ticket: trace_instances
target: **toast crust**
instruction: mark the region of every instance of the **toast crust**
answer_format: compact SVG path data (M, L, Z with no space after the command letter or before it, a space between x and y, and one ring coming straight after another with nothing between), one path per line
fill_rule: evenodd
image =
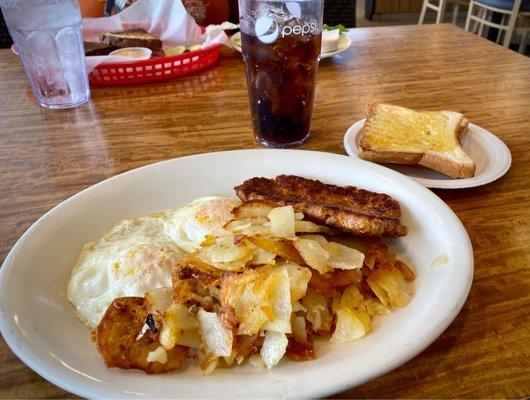
M451 151L429 150L418 148L414 150L390 148L373 142L367 134L372 128L374 121L374 117L381 113L389 112L381 109L385 107L397 110L405 108L375 103L368 105L368 113L365 125L363 126L358 147L360 158L370 161L380 163L400 164L407 165L419 165L436 171L453 178L468 178L473 176L475 172L475 164L464 151L461 146L460 142L466 134L469 122L462 114L452 112L444 111L439 112L440 115L447 115L454 119L454 128L450 134L454 135L454 142L447 145ZM449 137L447 142L453 142ZM429 137L424 137L428 141Z

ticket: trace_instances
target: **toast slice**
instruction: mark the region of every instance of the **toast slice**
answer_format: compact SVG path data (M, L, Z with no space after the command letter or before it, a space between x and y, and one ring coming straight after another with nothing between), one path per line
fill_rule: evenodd
M475 170L475 163L464 151L460 144L460 140L467 131L468 121L463 114L451 111L415 111L407 108L386 104L371 104L368 108L368 113L366 121L361 133L359 144L359 156L363 159L379 163L388 163L424 166L453 178L468 178L474 176Z
M100 38L101 43L119 48L132 47L145 47L155 51L162 50L162 41L143 29L136 28L117 32L107 32L102 34Z
M111 52L117 49L118 48L114 46L110 46L102 43L88 42L84 42L85 55L88 56L94 56L107 55Z

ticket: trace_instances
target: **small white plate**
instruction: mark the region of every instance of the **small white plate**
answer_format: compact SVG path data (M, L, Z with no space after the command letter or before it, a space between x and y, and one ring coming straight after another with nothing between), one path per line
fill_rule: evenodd
M474 187L484 185L500 178L508 171L511 165L511 154L507 146L496 136L490 132L474 124L469 123L468 131L461 144L466 153L472 158L476 165L475 176L471 178L455 179L425 168L400 165L385 165L388 167L408 176L428 188L457 189ZM359 158L358 147L361 131L366 119L362 119L354 123L345 134L343 144L347 154L353 158Z
M321 59L325 59L344 52L348 50L351 46L352 41L351 40L351 39L347 34L341 33L339 37L338 48L334 51L321 54Z
M68 391L87 398L313 398L327 396L373 379L403 364L427 347L446 329L465 303L473 277L473 252L469 238L462 224L448 206L430 191L403 175L382 166L329 153L295 150L247 150L203 154L170 160L133 170L106 180L75 195L48 212L29 228L9 253L0 271L0 330L6 342L20 359L46 379ZM359 340L345 344L317 343L316 360L305 362L283 361L271 371L259 370L249 365L217 370L210 376L203 376L193 363L187 363L183 371L150 376L142 372L106 368L90 336L90 332L78 319L66 296L66 287L74 264L84 243L99 237L111 226L122 219L136 217L185 204L198 197L208 195L234 196L234 186L251 177L259 176L272 177L282 173L299 175L338 185L353 185L374 191L387 193L400 202L403 222L410 228L408 236L388 241L391 248L415 269L414 295L409 305L375 320L373 331ZM447 263L434 268L432 262L442 254L448 257Z
M336 51L330 52L325 53L321 54L321 59L325 59L333 56L343 52L349 49L351 45L351 38L347 34L341 33L339 37L338 47ZM241 36L240 31L231 36L230 40L234 47L238 52L242 52L241 45Z

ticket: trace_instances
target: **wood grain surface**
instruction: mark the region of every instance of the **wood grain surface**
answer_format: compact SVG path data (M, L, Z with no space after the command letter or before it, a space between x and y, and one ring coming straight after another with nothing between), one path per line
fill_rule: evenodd
M435 191L459 216L471 237L475 258L475 278L467 303L450 327L425 351L398 369L362 386L340 394L336 397L403 398L522 398L530 394L530 60L451 25L415 26L355 29L351 34L354 43L347 53L321 62L311 140L301 148L345 154L342 144L343 134L352 123L363 116L368 101L382 101L420 109L449 109L463 112L471 121L495 133L509 146L513 158L512 168L503 178L486 186L465 190ZM258 147L252 136L243 65L237 53L227 49L217 67L183 79L149 85L111 88L93 88L91 102L77 109L53 112L39 108L34 102L19 60L8 50L0 50L0 257L2 261L16 241L35 220L52 207L81 190L115 174L158 161L190 154L222 150ZM0 339L0 398L68 398L73 396L41 378L17 359Z

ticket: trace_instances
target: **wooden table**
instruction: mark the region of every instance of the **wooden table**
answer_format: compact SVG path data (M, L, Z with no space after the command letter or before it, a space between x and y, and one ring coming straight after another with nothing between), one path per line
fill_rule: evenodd
M353 44L351 51L321 64L313 123L312 138L303 148L344 154L342 136L353 121L362 118L367 102L384 101L415 108L457 110L466 114L471 121L497 134L510 148L513 158L512 170L496 182L474 189L435 192L459 215L471 238L475 255L475 280L466 304L451 326L428 349L400 368L363 386L341 393L337 397L409 397L413 398L480 397L524 397L530 394L530 60L451 25L416 26L357 29L352 32ZM77 109L55 112L42 109L34 104L26 79L17 58L6 49L0 55L0 256L2 260L19 237L38 217L63 200L83 189L113 175L157 161L201 152L258 147L252 138L243 66L237 54L227 50L218 67L181 80L144 86L93 89L91 103ZM40 378L14 356L2 340L0 344L0 398L63 398L72 396Z

